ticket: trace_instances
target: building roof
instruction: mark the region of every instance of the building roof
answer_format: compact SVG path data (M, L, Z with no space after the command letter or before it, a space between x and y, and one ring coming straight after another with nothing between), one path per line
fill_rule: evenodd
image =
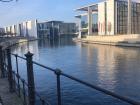
M59 21L55 20L47 21L48 20L44 21L38 22L39 24L44 23L63 23L63 21Z
M81 7L76 9L76 11L88 11L88 7L92 7L92 11L98 11L97 4L98 6L97 2L96 4L93 4Z
M50 21L47 22L51 23L63 23L63 21L59 21L54 20Z
M88 7L92 7L92 11L98 11L98 7L97 6L99 2L98 3L94 3L86 6L82 6L82 7L76 9L76 11L88 11ZM133 2L140 3L140 0L130 0ZM115 0L118 1L129 1L127 0ZM102 0L104 1L99 1L101 2L105 2L109 0Z

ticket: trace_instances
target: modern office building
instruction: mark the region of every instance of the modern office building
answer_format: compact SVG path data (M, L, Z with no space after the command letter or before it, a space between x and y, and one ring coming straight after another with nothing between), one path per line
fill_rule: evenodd
M0 33L4 33L4 28L0 28Z
M5 32L13 35L27 37L33 37L37 38L37 20L32 20L30 21L26 21L19 23L18 24L5 27Z
M61 35L66 35L75 34L76 30L76 24L74 23L66 23L62 21L47 21L43 22L40 22L37 24L38 36L39 37L41 38L44 37L56 38Z
M26 21L13 25L5 27L5 33L7 33L9 35L13 35L27 37L32 37L39 38L48 37L48 36L52 38L56 38L61 35L65 35L64 34L66 35L75 34L76 30L76 24L74 23L67 23L60 21L49 21L41 22L37 22L37 20L32 20L30 21Z
M133 0L106 0L95 4L93 4L86 6L81 7L76 9L76 11L81 11L81 14L76 16L79 22L79 37L81 37L81 35L112 35L135 34L140 34L140 4L139 0L131 1Z
M4 28L0 28L0 36L4 35L4 32L5 34Z

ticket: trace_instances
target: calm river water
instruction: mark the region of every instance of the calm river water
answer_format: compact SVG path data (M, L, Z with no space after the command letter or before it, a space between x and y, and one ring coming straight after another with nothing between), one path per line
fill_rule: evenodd
M140 100L140 93L139 95L140 89L140 48L120 47L102 45L92 44L85 44L72 42L72 38L62 38L54 42L54 41L45 40L33 41L32 42L19 44L18 46L13 47L12 51L22 56L28 51L34 52L34 60L40 63L53 68L60 68L64 72L71 75L95 85L97 85L108 90L115 92L121 95L126 96L138 101ZM129 105L119 100L103 94L102 93L84 86L78 83L66 78L62 77L61 79L62 89L62 101L63 105ZM44 69L35 65L34 66L35 81L36 89L40 95L50 102L52 105L56 105L56 79L54 73ZM26 70L25 61L20 60L20 73L22 77L26 79ZM15 63L13 59L13 65Z

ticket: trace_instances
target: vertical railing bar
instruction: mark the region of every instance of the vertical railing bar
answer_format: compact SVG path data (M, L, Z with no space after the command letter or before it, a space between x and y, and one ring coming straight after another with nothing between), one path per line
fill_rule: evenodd
M15 71L12 72L13 76L13 87L16 92L16 76Z
M28 99L29 105L35 105L35 89L34 76L33 67L33 63L32 58L33 60L33 54L29 52L26 54L25 54L27 61L26 59L27 69L27 75L28 79L27 77L28 81Z
M25 84L25 80L22 80L23 90L23 97L24 105L27 105L26 96Z
M5 61L5 76L8 77L8 67L7 64L8 66L6 55L6 51L4 49Z
M10 48L6 49L7 53L8 67L8 75L9 87L9 91L12 92L14 91L13 85L13 81L12 68L11 57L11 53L10 55L11 50L9 49Z
M4 59L3 56L3 50L1 45L0 48L0 65L1 73L1 77L4 78L5 77L4 72L4 65L3 62L4 64L3 59Z
M18 63L18 59L17 54L15 54L16 62L16 69L17 75L17 79L18 87L17 85L18 89L18 94L20 98L20 88L19 77L20 79L19 74L19 70Z
M41 104L44 105L45 105L45 101L41 99Z
M57 85L57 104L60 105L61 105L61 87L60 84L61 86L60 81L61 70L57 69L56 68L55 75L56 73Z
M5 54L5 50L3 50L3 61L4 71L4 75L6 78L6 61L5 56L6 58Z

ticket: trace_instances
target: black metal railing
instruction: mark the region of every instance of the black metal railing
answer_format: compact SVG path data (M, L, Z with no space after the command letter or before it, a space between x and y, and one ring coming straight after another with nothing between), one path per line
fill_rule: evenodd
M75 77L70 75L63 72L59 69L54 69L41 64L32 60L33 56L33 54L29 52L26 55L25 53L25 57L22 57L16 54L13 54L11 53L9 48L5 49L7 50L2 50L2 47L0 47L0 68L2 68L4 69L1 69L2 75L0 76L4 77L8 76L9 86L10 93L11 92L15 92L17 93L19 97L21 97L23 101L23 105L35 105L36 97L38 97L41 103L41 105L50 105L50 103L46 100L41 97L35 90L34 76L33 69L33 64L37 65L38 66L43 68L52 72L56 75L57 96L57 105L62 105L61 90L61 78L62 76L74 81L75 81L88 87L94 89L107 95L109 95L113 97L123 101L130 104L135 105L140 105L140 102L133 100L127 97L125 97L110 91L102 88L98 86L88 83ZM26 61L27 71L27 83L24 79L23 80L19 74L19 63L18 59L21 59ZM15 57L16 69L17 70L14 70L12 69L12 65L11 56Z

